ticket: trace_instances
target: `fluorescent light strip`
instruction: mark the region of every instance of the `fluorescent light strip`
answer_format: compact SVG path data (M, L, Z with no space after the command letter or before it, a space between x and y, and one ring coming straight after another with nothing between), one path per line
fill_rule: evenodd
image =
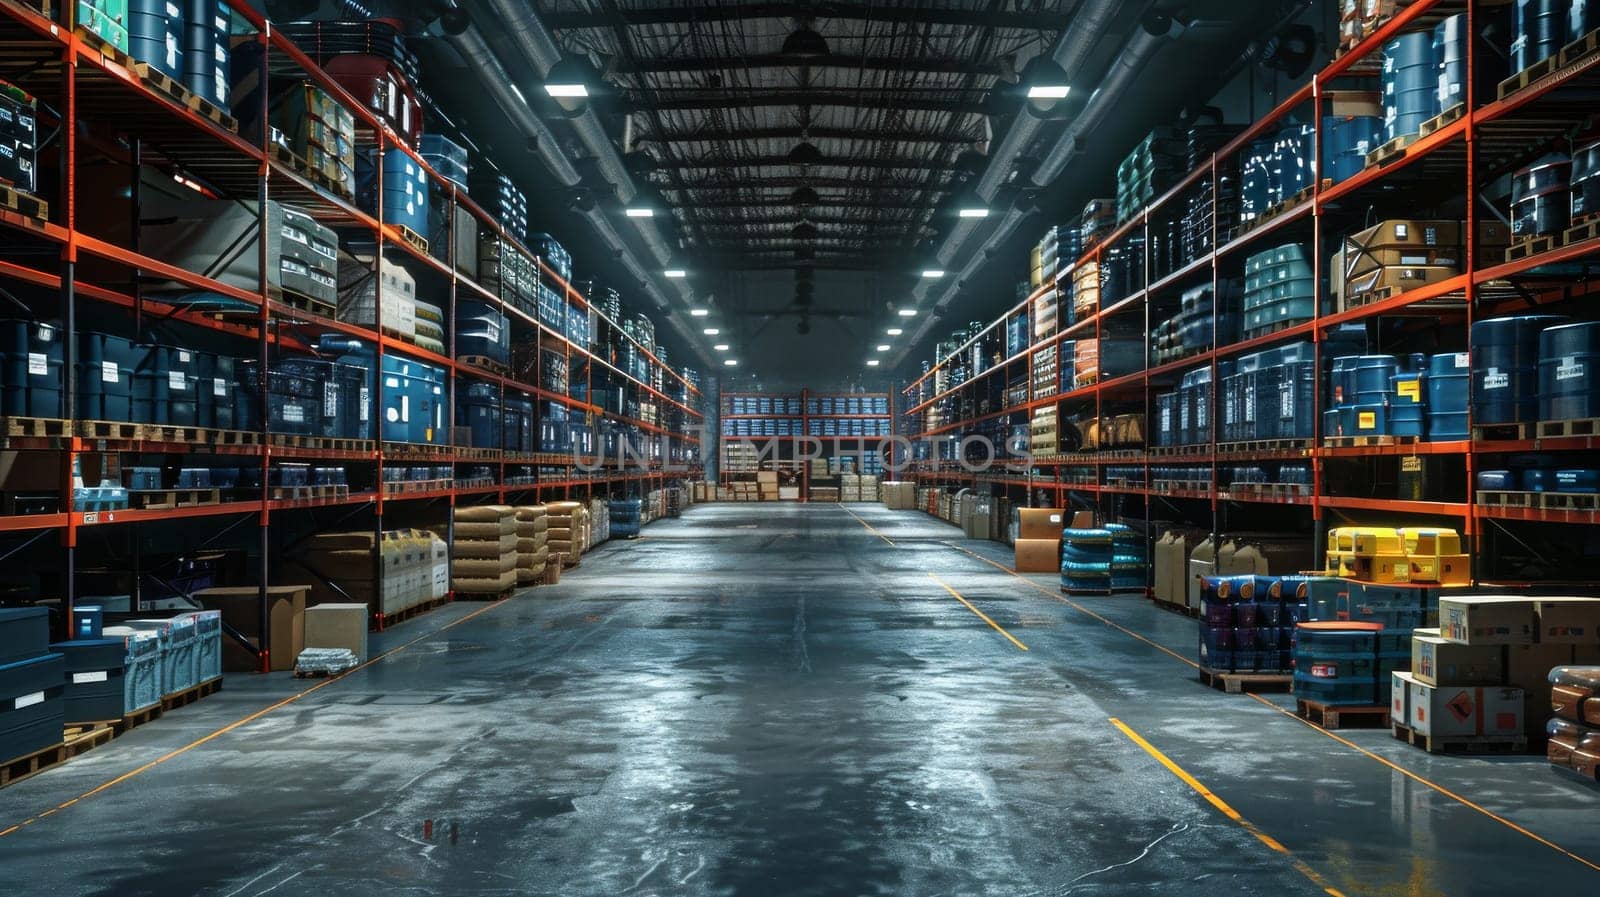
M581 98L589 96L586 86L581 84L545 84L544 89L551 98Z

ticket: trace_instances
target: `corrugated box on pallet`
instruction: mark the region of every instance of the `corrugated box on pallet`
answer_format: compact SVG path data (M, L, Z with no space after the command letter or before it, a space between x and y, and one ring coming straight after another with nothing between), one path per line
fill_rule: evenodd
M367 604L341 604L332 603L318 605L308 609L305 614L305 648L348 648L363 662L368 658L367 634L368 630Z
M1495 686L1433 686L1414 680L1409 684L1409 727L1419 734L1434 737L1517 736L1524 735L1524 694L1521 689Z
M1538 622L1536 641L1543 644L1588 645L1600 645L1600 600L1590 598L1565 597L1561 598L1541 598L1535 603Z
M1440 635L1453 641L1474 645L1525 645L1534 643L1537 623L1535 599L1518 596L1442 596L1439 601Z
M276 585L266 588L270 642L269 667L274 672L291 671L300 651L305 647L304 616L312 589L311 585ZM221 611L223 622L256 643L260 644L260 618L257 586L209 588L197 591L192 596L204 607ZM231 638L223 638L223 670L256 672L260 664L257 657L240 646Z
M1413 632L1411 671L1416 680L1426 685L1501 685L1504 681L1505 671L1501 646L1468 645L1450 641L1439 636L1436 629L1431 635L1420 629Z

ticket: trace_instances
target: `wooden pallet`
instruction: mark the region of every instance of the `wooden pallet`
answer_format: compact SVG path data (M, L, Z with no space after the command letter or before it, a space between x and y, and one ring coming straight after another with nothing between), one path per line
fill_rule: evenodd
M59 743L30 754L0 763L0 788L19 782L64 762L68 757L64 743Z
M422 253L427 254L429 250L429 241L405 225L395 224L390 225L403 240Z
M426 443L415 443L386 441L381 444L381 452L391 458L407 458L419 460L425 460L434 459L443 460L454 451L450 447Z
M1410 728L1397 723L1391 723L1391 730L1395 738L1421 748L1430 753L1499 754L1514 754L1526 752L1528 744L1527 736L1433 736L1421 734Z
M1498 99L1502 100L1515 93L1528 87L1535 82L1551 74L1561 67L1560 52L1536 63L1504 80L1499 84L1497 93Z
M1600 436L1600 418L1542 421L1536 424L1536 438L1541 439L1552 438Z
M212 429L193 426L150 424L137 424L137 439L141 441L178 444L208 444L212 442Z
M1426 121L1420 126L1419 135L1424 137L1444 128L1465 116L1465 103L1459 103L1453 107Z
M1563 245L1567 246L1592 240L1600 236L1600 216L1590 216L1585 220L1577 223L1567 229L1563 235Z
M0 184L0 208L8 209L41 225L49 219L49 204L29 193L14 188L8 185Z
M454 479L439 479L435 480L421 480L415 481L409 480L384 482L382 491L386 495L405 495L441 491L451 489L454 484Z
M1541 508L1548 510L1585 511L1600 510L1600 496L1593 493L1574 493L1544 492L1538 494Z
M294 670L293 677L297 679L307 679L336 678L344 675L358 668L359 664L357 666L337 671L319 670Z
M333 320L337 318L337 307L320 299L290 290L280 290L278 295L274 297L275 301L286 307L322 318Z
M507 600L513 596L518 587L512 587L493 593L476 593L455 591L455 600L460 601L487 602L495 602Z
M1399 136L1387 142L1370 152L1366 158L1366 167L1381 167L1392 163L1404 157L1406 150L1421 137L1418 133Z
M164 510L220 504L220 489L213 488L203 489L178 489L128 490L129 506L134 509Z
M127 714L117 723L122 732L145 724L161 717L164 711L163 704L159 701L147 707Z
M114 723L92 723L69 727L64 730L63 746L69 759L110 742L121 733Z
M1541 506L1538 496L1542 493L1515 491L1496 491L1491 490L1476 492L1476 503L1479 507L1498 508L1532 508Z
M1250 692L1288 691L1292 684L1293 675L1283 673L1234 673L1212 670L1202 666L1199 670L1199 681L1208 686L1226 693L1235 694Z
M139 439L142 425L128 422L87 420L76 421L76 429L79 436L90 439L107 440L132 441Z
M392 614L374 613L372 629L379 632L384 631L387 627L399 624L422 614L435 610L450 602L451 598L448 594L443 597L426 601Z
M1314 446L1310 439L1273 439L1218 443L1216 447L1216 455L1252 455L1272 453L1309 453Z
M257 431L229 430L216 430L214 434L214 445L225 447L237 447L256 446L261 444L262 434Z
M1414 444L1420 441L1418 436L1372 435L1362 436L1327 436L1323 438L1323 448L1354 448L1405 445Z
M1515 241L1505 250L1505 262L1509 263L1551 251L1557 247L1556 238L1552 235L1540 235Z
M1522 423L1505 423L1503 424L1491 424L1473 425L1472 430L1472 438L1474 442L1493 441L1524 441L1529 439L1530 424Z
M132 69L141 82L148 88L163 95L182 107L228 131L236 133L238 129L236 120L225 110L190 90L183 84L145 62L134 62Z
M160 705L164 713L193 703L203 698L211 695L221 690L224 677L219 676L185 690L169 695L162 696Z
M349 497L349 485L326 484L320 485L292 486L288 487L282 486L270 487L270 501L328 501L343 500Z
M1559 68L1565 68L1586 57L1600 50L1600 30L1595 30L1568 44L1557 54L1557 64Z
M458 363L464 363L502 375L507 375L511 372L509 366L502 362L485 356L471 355L457 357Z
M374 444L372 440L336 437L328 437L292 434L269 434L269 441L272 445L289 448L295 448L311 450L368 453L374 451Z
M1209 445L1194 445L1151 447L1147 452L1153 457L1198 456L1209 454L1211 450Z
M1389 724L1391 710L1388 706L1372 705L1352 706L1332 705L1297 697L1297 713L1299 717L1326 729L1353 728L1382 728Z
M496 461L501 459L503 455L502 450L495 448L478 448L462 446L458 446L453 449L458 460L475 460Z
M70 422L59 419L28 417L0 417L0 436L7 438L63 438L73 434Z

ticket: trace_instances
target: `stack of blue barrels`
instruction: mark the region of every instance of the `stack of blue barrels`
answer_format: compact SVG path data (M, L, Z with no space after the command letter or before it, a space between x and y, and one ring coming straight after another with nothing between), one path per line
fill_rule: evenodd
M1246 576L1203 577L1200 596L1199 658L1202 667L1213 672L1277 672L1289 669L1291 660L1289 635L1293 632L1292 621L1301 613L1293 599L1286 600L1273 594L1269 587L1272 577Z
M1142 591L1146 586L1146 576L1148 569L1143 537L1136 531L1126 525L1112 523L1105 526L1112 536L1112 555L1110 573L1110 583L1112 591Z
M1384 120L1375 116L1324 116L1323 121L1322 176L1337 184L1365 169L1367 156L1382 142L1381 136L1384 132Z
M1186 488L1201 490L1209 490L1213 481L1211 468L1203 466L1171 467L1163 466L1152 468L1152 479L1160 481L1175 482Z
M1538 418L1543 421L1590 419L1600 417L1600 389L1597 385L1595 364L1600 361L1600 322L1578 322L1547 327L1539 333L1538 374Z
M1508 48L1513 72L1521 72L1557 54L1566 41L1578 39L1594 26L1586 24L1590 16L1587 7L1591 5L1583 0L1516 0L1515 25Z
M610 535L614 538L635 538L640 535L642 518L642 502L638 497L628 499L612 499L609 503L610 525Z
M1296 697L1328 705L1371 706L1378 704L1378 637L1383 628L1380 623L1336 621L1301 622L1296 625L1293 687Z
M1062 534L1061 590L1070 593L1089 593L1104 594L1112 591L1112 567L1114 556L1113 535L1110 530L1101 528L1084 529L1068 528Z
M1315 375L1313 348L1310 343L1300 342L1239 357L1228 373L1221 377L1219 393L1222 405L1221 442L1278 439L1309 439L1312 435L1315 398Z
M1248 257L1245 264L1243 337L1247 339L1275 331L1286 325L1309 320L1315 315L1316 285L1308 255L1303 245L1296 243L1283 245Z
M381 219L383 223L407 228L415 234L424 236L429 233L429 180L423 167L402 148L393 148L383 152L380 159L377 149L373 148L358 155L357 188L364 209L374 214L379 214L378 203L379 168L381 164Z
M1459 373L1444 375L1434 389L1446 397L1439 407L1437 417L1430 417L1426 381L1432 369L1453 371L1459 356L1453 352L1430 359L1419 352L1402 359L1392 355L1339 356L1333 359L1330 380L1331 407L1323 411L1323 432L1325 436L1392 436L1422 439L1463 439L1457 427L1464 425L1460 404L1448 390L1460 387Z
M1545 329L1568 323L1565 317L1545 315L1527 315L1516 317L1504 317L1475 322L1471 328L1471 407L1473 423L1480 425L1530 423L1537 419L1540 411L1539 392L1539 370L1541 334Z
M1572 184L1573 158L1567 154L1558 152L1548 154L1516 172L1512 181L1512 234L1515 239L1563 234L1570 224L1573 204Z

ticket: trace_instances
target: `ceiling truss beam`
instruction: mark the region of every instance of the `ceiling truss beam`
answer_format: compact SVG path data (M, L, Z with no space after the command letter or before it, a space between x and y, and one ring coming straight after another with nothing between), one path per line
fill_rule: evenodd
M1059 32L1069 25L1071 15L1059 12L1018 12L932 7L921 4L901 4L874 2L751 2L713 5L660 6L628 9L624 15L629 25L707 24L720 21L784 18L843 19L861 21L985 27L1036 32ZM607 15L590 11L568 10L541 13L541 21L555 31L610 28L612 21Z

